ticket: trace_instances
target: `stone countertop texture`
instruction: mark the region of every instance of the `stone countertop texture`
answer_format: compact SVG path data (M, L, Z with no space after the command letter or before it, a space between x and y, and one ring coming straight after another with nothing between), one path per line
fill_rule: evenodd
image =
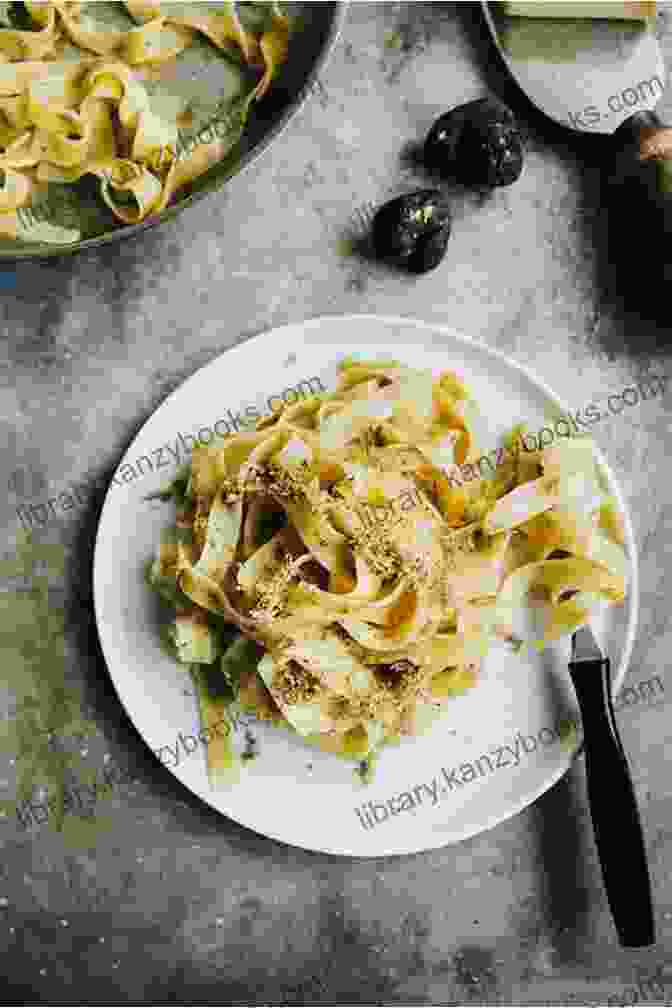
M535 111L503 71L474 3L352 4L343 37L311 100L254 169L178 218L129 241L85 254L3 268L0 457L7 492L0 494L5 559L15 556L19 507L76 481L109 480L129 441L162 400L194 371L240 341L275 326L322 314L361 312L409 316L451 325L529 365L577 409L668 368L672 336L663 243L633 227L624 250L604 230L600 141L554 127ZM242 828L198 801L150 754L117 700L98 646L91 606L90 560L104 489L97 489L34 534L34 543L63 543L68 565L49 593L64 605L68 684L81 695L91 751L122 768L109 827L92 846L72 849L50 825L24 829L8 814L0 823L0 1000L6 1004L537 1004L672 1003L672 796L665 747L672 745L666 665L672 640L669 601L672 576L671 518L666 517L672 443L668 391L602 423L595 434L628 495L639 549L642 601L639 631L629 675L633 685L661 677L657 695L640 693L618 716L638 795L649 853L659 938L656 948L635 952L619 949L602 886L586 801L582 757L565 778L522 814L459 845L407 857L351 859L293 849ZM346 238L362 208L426 183L408 153L443 110L491 91L510 103L530 133L522 179L485 199L456 191L454 232L443 265L425 277L407 278L348 255ZM11 751L0 753L0 784L10 795L15 765ZM672 22L663 12L659 28L670 57ZM17 590L3 566L3 590ZM627 263L614 280L617 254Z

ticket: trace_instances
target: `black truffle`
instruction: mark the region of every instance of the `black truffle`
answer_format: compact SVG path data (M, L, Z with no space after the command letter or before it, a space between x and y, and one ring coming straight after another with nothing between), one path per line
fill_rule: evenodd
M523 139L513 113L506 105L496 99L490 97L472 101L457 107L437 119L430 131L425 142L423 156L425 165L431 173L447 179L454 179L463 184L487 187L510 185L518 179L522 171L524 150Z
M451 212L445 197L437 190L426 189L417 191L395 198L379 208L374 217L372 227L372 246L377 257L404 268L413 273L423 273L435 268L444 257L451 230Z

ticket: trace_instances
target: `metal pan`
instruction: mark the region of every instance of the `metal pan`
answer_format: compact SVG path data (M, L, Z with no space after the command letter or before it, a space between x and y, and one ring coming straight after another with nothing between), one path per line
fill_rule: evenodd
M235 176L239 175L267 150L300 110L316 85L319 73L323 70L340 35L346 18L347 0L324 2L288 3L283 7L295 17L298 27L290 39L288 59L280 71L269 92L251 115L240 142L225 158L199 177L166 209L137 224L125 226L110 214L101 224L101 200L91 192L89 199L89 211L96 202L96 214L86 215L86 200L81 204L84 218L92 221L84 238L65 244L54 244L38 241L0 239L0 258L5 261L60 256L114 242L139 233L175 216L207 195L221 188ZM214 58L199 60L199 51L195 46L195 53L180 65L179 72L209 90L217 91L217 75L222 73L222 63ZM206 43L200 52L204 56Z

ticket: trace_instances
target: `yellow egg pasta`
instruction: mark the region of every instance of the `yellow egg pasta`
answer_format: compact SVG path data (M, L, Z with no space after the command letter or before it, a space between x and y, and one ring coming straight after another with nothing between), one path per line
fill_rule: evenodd
M58 0L24 3L33 28L0 28L0 235L17 238L22 223L52 183L72 184L87 174L99 178L101 198L121 224L135 224L164 209L177 192L222 159L243 131L251 103L264 96L288 54L289 20L276 3L257 4L264 14L254 31L244 27L235 3L201 4L176 4L153 1L119 3L134 23L125 29L107 27L90 16L91 4ZM148 71L177 59L198 37L242 63L248 84L231 112L221 136L214 120L209 140L195 142L188 152L180 147L177 113L154 110L146 83Z
M496 474L469 487L468 514L447 497L446 476L432 455L436 436L463 447L463 457L474 458L481 422L477 404L459 375L411 369L393 361L365 363L345 360L336 389L283 408L256 422L256 430L227 436L194 451L188 471L168 489L178 505L181 546L161 545L154 562L154 586L163 594L178 591L175 605L199 607L211 622L211 650L204 651L201 628L191 650L184 644L181 661L212 664L215 679L232 646L217 645L221 628L262 645L256 671L247 668L244 677L246 701L326 751L361 759L386 741L422 731L453 698L477 684L481 664L495 638L512 640L515 617L530 598L546 609L545 640L528 644L541 647L585 623L597 602L620 603L626 595L628 569L613 500L602 493L591 440L578 436L536 453L534 466L516 465L503 482Z

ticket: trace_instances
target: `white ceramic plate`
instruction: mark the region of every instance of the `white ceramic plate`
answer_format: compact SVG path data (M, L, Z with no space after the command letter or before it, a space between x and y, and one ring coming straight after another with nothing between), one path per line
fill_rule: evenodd
M412 366L455 370L464 376L487 417L482 450L494 449L498 436L522 419L533 432L568 408L535 375L494 350L441 326L406 319L358 315L320 318L271 331L229 351L190 377L148 420L129 449L108 492L98 530L94 562L95 611L101 643L115 687L126 710L146 742L185 785L214 808L259 833L305 848L358 857L418 852L465 839L495 825L525 808L564 774L579 744L558 740L558 724L579 714L568 674L569 637L546 650L542 656L517 655L505 644L492 646L477 687L453 702L429 734L384 750L369 786L357 779L352 763L315 751L282 729L253 724L260 755L242 767L238 781L217 792L210 789L195 700L188 673L161 651L158 634L160 606L143 581L143 566L174 514L173 505L143 499L168 480L185 454L180 437L214 425L223 434L231 414L267 413L269 396L292 401L301 393L335 387L337 362L345 355L396 358ZM615 693L621 687L634 639L638 599L636 557L630 520L614 476L601 458L606 485L619 501L625 517L632 580L625 605L599 611L592 626L613 663ZM244 726L235 734L235 745L244 746Z

